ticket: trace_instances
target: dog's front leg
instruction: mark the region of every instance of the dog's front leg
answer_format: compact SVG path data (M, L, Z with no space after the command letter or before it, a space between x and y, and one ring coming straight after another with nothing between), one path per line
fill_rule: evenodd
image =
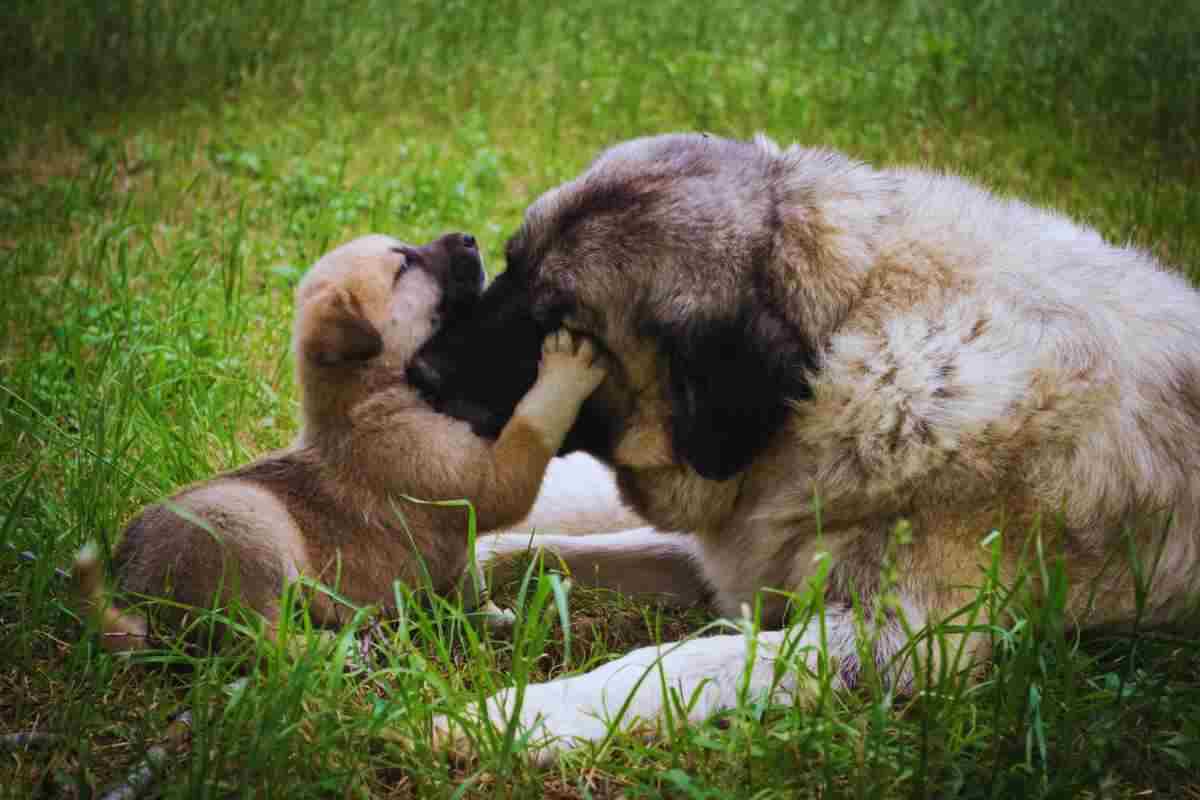
M502 690L487 700L485 715L472 706L458 722L445 717L435 719L435 746L469 745L469 738L460 724L490 724L502 731L514 723L532 734L530 756L543 764L564 751L588 742L601 743L613 730L656 729L669 722L678 725L701 722L716 712L736 706L741 699L756 700L768 694L775 703L809 702L817 691L816 673L819 636L816 621L802 629L715 636L641 648L587 673L538 684ZM856 657L849 620L838 616L835 625L846 623L847 630L829 631L828 652L833 659ZM841 685L836 668L831 679L835 687Z

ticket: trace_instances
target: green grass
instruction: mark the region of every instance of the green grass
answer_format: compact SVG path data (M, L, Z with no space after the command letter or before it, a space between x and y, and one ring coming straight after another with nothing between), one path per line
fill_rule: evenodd
M342 669L348 636L329 646L298 630L299 654L264 646L224 657L197 660L176 651L130 663L96 652L56 572L89 537L110 546L131 513L171 490L289 442L298 421L288 350L291 291L304 268L329 246L370 230L418 241L452 228L476 233L493 268L524 207L541 191L577 173L600 147L630 136L684 128L836 146L875 163L926 162L1063 210L1200 278L1200 6L1195 1L895 2L623 3L250 1L239 4L10 0L0 16L0 538L0 553L0 734L37 728L66 735L49 750L0 752L0 794L85 797L121 779L161 736L171 712L193 709L191 748L168 759L170 796L440 796L909 797L1200 796L1200 648L1192 634L1073 634L1051 607L998 633L1001 654L977 686L951 682L910 702L876 689L831 697L815 711L747 705L667 740L624 737L540 771L519 759L520 740L492 741L479 761L458 764L428 750L428 718L512 681L583 669L634 646L703 629L704 612L666 613L583 591L571 596L569 649L547 575L525 587L525 624L513 641L477 635L453 605L407 603L410 624L381 631L369 669ZM259 677L235 692L226 688L249 661L262 660Z

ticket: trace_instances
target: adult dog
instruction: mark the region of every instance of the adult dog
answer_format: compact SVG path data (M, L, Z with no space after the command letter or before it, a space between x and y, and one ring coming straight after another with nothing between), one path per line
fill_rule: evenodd
M662 531L688 531L690 538L638 532L619 537L548 540L575 572L621 583L625 565L641 565L626 583L639 591L657 579L690 599L710 590L721 612L734 617L757 603L765 629L786 625L788 604L823 569L826 646L838 683L853 685L869 666L903 692L939 670L987 657L988 639L963 625L919 665L910 632L947 621L975 601L992 558L1002 585L1027 574L1027 602L1056 601L1079 626L1164 622L1186 609L1200 570L1200 295L1143 251L1107 244L1095 231L951 176L906 169L876 169L832 151L694 135L672 135L626 142L602 153L582 176L540 196L507 246L507 265L471 318L440 333L414 360L411 377L447 411L494 435L531 379L539 336L559 324L597 339L615 364L576 422L571 439L613 467L624 500ZM626 721L658 719L664 702L657 666L699 719L736 701L739 686L797 696L811 690L802 669L775 669L779 657L813 666L818 625L644 648L589 673L527 688L518 720L555 736L596 739L631 694ZM1042 584L1056 559L1070 579L1063 594ZM503 691L488 703L494 720L506 718L513 698ZM486 553L510 553L518 545L507 538L484 543ZM902 519L912 528L909 542L888 544ZM856 637L854 605L861 609L870 637Z

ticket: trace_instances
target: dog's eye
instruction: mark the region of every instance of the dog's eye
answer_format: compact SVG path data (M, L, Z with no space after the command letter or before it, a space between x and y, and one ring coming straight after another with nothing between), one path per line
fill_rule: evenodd
M579 309L578 304L570 297L564 293L554 292L535 301L532 309L532 313L536 321L549 328L558 328L568 316L572 317L572 324L579 324L583 321L578 313Z

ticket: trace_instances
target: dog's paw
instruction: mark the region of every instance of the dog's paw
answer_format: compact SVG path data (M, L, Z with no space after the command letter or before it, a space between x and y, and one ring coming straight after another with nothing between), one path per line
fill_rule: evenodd
M584 705L573 703L570 698L571 690L561 681L527 685L515 722L517 726L516 737L526 741L522 755L532 763L541 766L549 765L564 753L587 742L600 742L608 735L609 727L597 713L589 712ZM458 718L440 716L433 719L433 747L460 759L469 759L480 755L480 740L488 734L481 727L490 726L496 737L502 737L514 720L513 710L518 697L515 689L503 689L486 701L486 712L478 705L469 706Z
M539 372L541 376L552 375L560 379L567 379L585 395L591 393L604 379L606 372L604 360L590 338L572 333L565 329L560 329L546 336L543 342L542 357Z

